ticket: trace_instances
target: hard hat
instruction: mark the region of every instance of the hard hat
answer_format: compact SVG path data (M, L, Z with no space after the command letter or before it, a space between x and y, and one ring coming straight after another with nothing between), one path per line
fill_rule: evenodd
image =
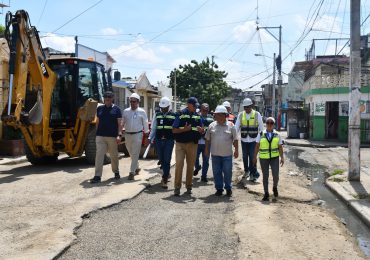
M247 106L251 106L253 103L251 99L249 98L245 98L243 101L242 106L243 104L243 107Z
M215 110L214 113L222 113L227 114L228 112L225 106L223 105L218 105Z
M222 105L227 108L231 108L231 106L230 102L226 101L225 102L224 101Z
M162 97L159 103L159 107L164 108L169 107L170 105L170 99L167 97Z
M133 98L134 98L140 101L140 97L137 93L133 93L132 95L131 93L130 99Z

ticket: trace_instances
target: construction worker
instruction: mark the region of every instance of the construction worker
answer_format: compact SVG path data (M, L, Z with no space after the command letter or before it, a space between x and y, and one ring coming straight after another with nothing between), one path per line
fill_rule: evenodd
M271 169L273 178L273 188L274 200L276 200L278 196L278 189L277 189L279 178L279 155L280 157L280 165L283 166L284 162L283 148L282 143L283 145L282 139L279 134L274 128L275 120L272 116L266 119L266 129L261 133L259 133L256 139L256 145L253 162L256 166L258 151L259 153L260 163L262 171L263 177L264 196L262 200L267 202L269 199L268 183L269 175L269 168L271 165Z
M239 113L236 121L235 126L237 130L241 135L241 142L243 158L244 170L244 178L249 178L250 181L254 182L258 179L259 175L256 167L253 163L253 159L256 143L256 138L258 134L263 131L263 122L262 117L259 112L252 109L253 103L250 98L245 98L242 104L244 108L244 111Z
M89 181L92 183L100 183L103 169L104 157L108 150L111 160L111 167L116 179L120 179L119 169L118 148L117 144L121 141L122 127L122 114L120 108L113 103L114 94L110 91L106 91L103 96L104 98L104 105L97 106L96 137L96 148L95 169L95 173L94 177Z
M233 123L234 125L236 122L236 118L234 114L232 113L231 109L231 105L229 101L224 101L222 105L226 108L228 112L227 119L228 121Z
M182 175L185 158L186 160L187 167L186 172L186 184L187 194L192 194L192 187L193 171L195 164L198 142L200 138L204 131L200 117L196 112L196 108L198 104L198 100L194 97L190 97L187 101L187 107L178 113L177 113L175 121L173 125L173 131L176 142L176 147L175 149L176 161L174 191L174 196L179 196L182 183Z
M168 185L167 184L170 172L170 165L174 144L174 140L172 131L172 127L175 120L175 114L170 109L170 99L167 97L162 97L159 103L160 111L161 112L157 112L153 119L152 123L152 127L149 139L151 143L155 143L156 149L158 156L163 172L161 183L162 188L167 189Z
M130 102L130 107L125 109L123 113L123 122L125 129L125 142L126 146L131 158L131 163L129 175L127 180L134 180L134 176L139 174L140 170L138 161L144 134L144 145L149 144L147 136L149 132L148 121L147 116L145 110L139 107L140 97L137 93L133 93L129 98Z
M232 196L232 157L234 154L234 158L238 158L238 141L237 132L233 123L226 120L227 114L227 109L222 105L216 107L214 114L215 118L215 122L211 123L206 134L206 145L205 152L209 157L209 152L211 152L212 158L212 165L214 180L216 191L215 196L222 196L225 187L227 196ZM234 153L233 155L232 146L234 146Z
M199 171L202 170L201 181L204 182L208 182L207 175L208 170L209 166L209 156L205 156L205 134L204 132L198 142L198 144L197 153L195 165L195 169L193 174L194 176L198 175ZM208 113L209 111L209 106L206 102L201 105L200 111L200 115L202 123L203 123L204 131L205 132L207 131L208 127L214 120L213 121L213 116ZM200 165L199 158L201 153L202 155L202 165Z

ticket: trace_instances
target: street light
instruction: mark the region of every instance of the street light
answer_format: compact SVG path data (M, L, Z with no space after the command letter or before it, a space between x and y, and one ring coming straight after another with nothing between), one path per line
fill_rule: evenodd
M271 105L272 115L275 119L276 115L275 117L275 69L276 55L274 52L273 57L273 58L263 54L257 54L259 53L255 54L254 55L254 56L261 57L265 57L269 58L273 60L273 74L272 91L272 103Z

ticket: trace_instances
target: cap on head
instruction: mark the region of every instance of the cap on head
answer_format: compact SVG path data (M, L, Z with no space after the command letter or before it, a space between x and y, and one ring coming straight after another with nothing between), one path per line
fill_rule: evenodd
M162 97L159 103L159 107L164 108L169 107L170 105L170 99L167 97Z
M195 106L196 108L198 103L198 102L197 98L193 97L190 97L187 101L188 104L191 104Z
M231 106L230 102L226 101L225 102L224 101L222 105L227 108L231 108Z
M222 113L227 114L228 112L225 106L223 105L218 105L215 110L214 113L216 114L220 114Z
M253 105L253 103L251 99L249 98L245 98L243 101L242 106L243 104L243 107L249 106Z
M113 98L114 96L113 92L111 91L106 91L105 93L104 91L103 97L106 98Z
M130 99L133 98L134 98L140 101L140 97L137 93L133 93L132 95L131 93Z

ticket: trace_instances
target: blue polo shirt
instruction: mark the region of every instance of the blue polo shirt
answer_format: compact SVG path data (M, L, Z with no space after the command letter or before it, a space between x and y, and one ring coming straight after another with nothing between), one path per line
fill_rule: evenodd
M118 124L117 119L122 118L122 114L120 108L114 104L110 107L105 106L107 105L102 105L97 107L97 116L99 120L99 122L96 133L97 136L113 137L117 137L118 135Z

